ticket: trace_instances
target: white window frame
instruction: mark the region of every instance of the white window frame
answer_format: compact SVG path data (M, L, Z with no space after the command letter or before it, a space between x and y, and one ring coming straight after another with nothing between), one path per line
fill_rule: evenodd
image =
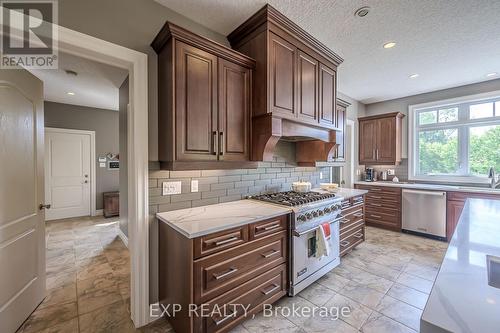
M431 102L412 105L409 105L408 110L409 121L408 128L408 163L409 171L408 175L410 180L417 181L447 182L452 183L489 183L488 178L479 176L467 175L420 175L416 174L417 170L418 157L417 134L416 125L418 120L417 113L423 109L430 109L451 107L462 104L476 104L500 97L500 90L490 92ZM463 119L459 109L459 121L428 125L430 129L445 129L462 125L474 123L476 125L500 125L500 119L494 117L490 118L470 119ZM461 173L468 167L468 134L467 127L461 127L458 131L466 131L466 133L458 133L459 137L466 138L466 140L459 141L460 146L459 151L462 151L462 156L459 156L459 160ZM466 162L460 159L467 155Z

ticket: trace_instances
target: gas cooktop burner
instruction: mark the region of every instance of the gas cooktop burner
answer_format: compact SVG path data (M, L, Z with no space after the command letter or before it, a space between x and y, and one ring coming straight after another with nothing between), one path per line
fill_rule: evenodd
M280 192L268 194L265 194L249 197L251 199L259 200L268 202L278 204L289 206L296 206L314 202L322 200L334 198L335 194L328 193L310 192L301 193L292 191L288 191L286 192Z

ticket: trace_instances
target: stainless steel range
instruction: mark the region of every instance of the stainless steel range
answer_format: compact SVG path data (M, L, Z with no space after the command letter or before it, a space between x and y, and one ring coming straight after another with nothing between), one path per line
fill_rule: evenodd
M325 193L312 191L304 193L289 191L248 197L251 199L264 201L269 203L288 206L292 207L293 212L290 225L290 255L291 259L289 296L295 295L335 267L340 263L339 248L339 224L341 208L340 202L342 198L330 193ZM319 226L325 223L330 223L331 236L329 241L330 253L320 257L316 256L316 234L319 230Z

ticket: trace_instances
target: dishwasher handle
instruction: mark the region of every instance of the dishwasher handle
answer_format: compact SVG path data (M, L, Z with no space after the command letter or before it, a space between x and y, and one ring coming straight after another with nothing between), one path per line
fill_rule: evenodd
M403 194L407 193L414 194L431 195L436 196L445 196L446 194L446 192L438 191L430 191L414 190L410 190L404 189L403 192Z

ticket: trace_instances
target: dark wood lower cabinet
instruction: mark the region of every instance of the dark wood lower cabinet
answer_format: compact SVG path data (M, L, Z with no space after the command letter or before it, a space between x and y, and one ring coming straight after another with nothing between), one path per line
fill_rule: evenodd
M342 204L342 215L339 228L340 230L340 255L342 256L348 253L358 245L362 243L365 239L365 226L364 213L365 211L364 196L357 196L343 201Z
M389 187L369 185L362 185L356 184L354 188L367 190L369 191L365 196L365 219L366 225L378 227L396 231L401 231L401 207L402 189L400 188Z
M187 238L163 222L159 222L159 289L160 303L165 306L179 304L181 309L167 318L176 332L227 332L244 320L263 309L264 304L271 304L286 295L288 276L288 233L287 229L288 215L278 217L191 239ZM246 316L243 308L239 304L246 306ZM222 314L215 310L222 309Z

